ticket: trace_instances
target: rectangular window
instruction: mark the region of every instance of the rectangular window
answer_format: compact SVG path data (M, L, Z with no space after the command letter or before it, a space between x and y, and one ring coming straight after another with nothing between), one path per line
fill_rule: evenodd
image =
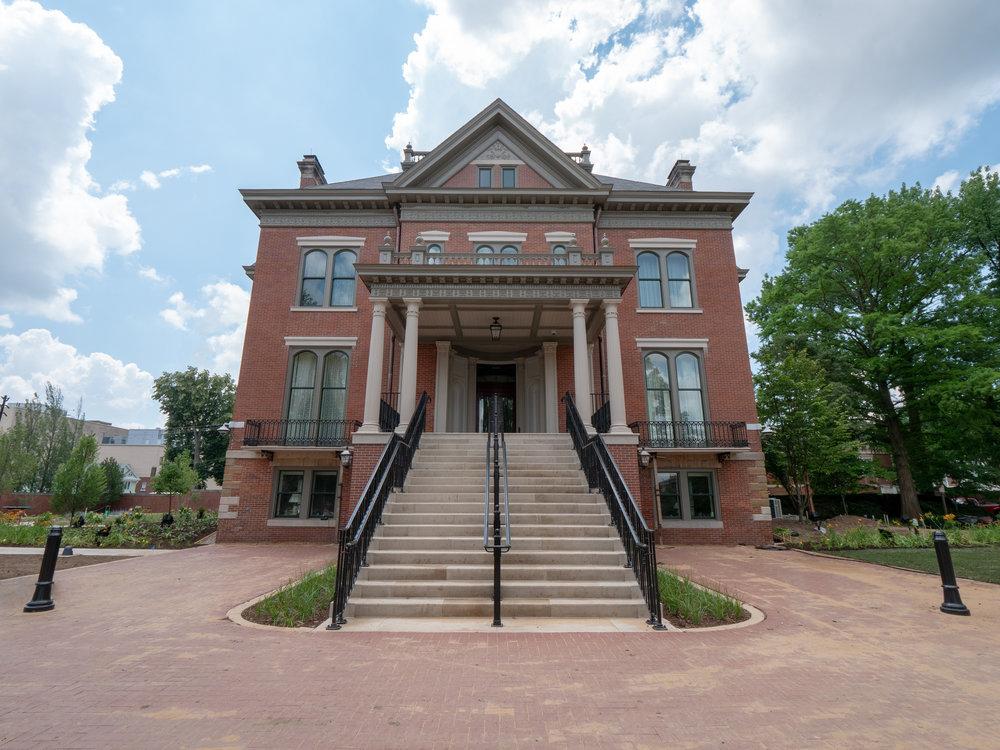
M719 515L714 473L710 471L686 470L671 469L656 472L655 488L661 521L716 521Z
M275 518L295 518L299 517L302 504L302 498L304 479L304 472L288 472L284 471L279 474L276 504L275 509Z
M315 472L313 476L309 517L316 518L325 516L334 517L336 509L337 472Z
M516 188L516 169L513 167L502 167L502 188Z
M657 477L657 487L661 518L667 519L671 518L678 519L682 518L681 507L681 498L679 476L677 472L658 472Z
M478 184L480 188L492 188L492 167L480 167L478 171Z

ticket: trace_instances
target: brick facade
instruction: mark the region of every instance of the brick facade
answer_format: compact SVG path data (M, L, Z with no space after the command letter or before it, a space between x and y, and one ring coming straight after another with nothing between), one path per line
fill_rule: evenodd
M383 194L384 207L373 214L382 224L391 219L394 227L296 222L294 226L261 226L234 421L283 418L286 408L290 353L284 337L357 337L350 354L345 418L363 420L372 308L366 284L357 281L355 308L302 310L297 307L302 253L297 238L337 235L363 238L357 265L379 264L379 250L388 235L390 247L408 250L423 230L450 231L444 252L472 252L467 233L489 231L526 232L521 254L550 253L546 232L573 232L583 253L594 253L602 236L614 251L615 267L635 267L637 252L629 247L629 239L660 237L694 240L693 274L699 312L638 312L637 283L628 283L618 310L627 421L647 419L642 354L635 342L639 338L707 339L703 362L708 419L753 424L757 421L740 297L739 281L730 228L658 228L606 226L603 221L506 220L497 208L497 220L463 220L460 210L454 220L404 220ZM272 520L276 472L281 466L341 468L336 450L282 451L265 454L243 447L243 430L234 428L221 499L220 540L335 541L336 526L311 523L286 524ZM716 474L722 529L667 528L657 531L661 542L757 543L770 537L770 523L752 520L767 498L758 431L750 431L750 451L726 460L701 453L660 453L654 461L661 468L709 468ZM340 521L345 522L358 501L383 446L354 443L352 465L341 472ZM612 453L650 524L656 526L653 467L640 469L636 445L610 445ZM437 355L433 334L422 334L417 351L416 392L435 398ZM386 325L382 390L399 391L402 339L391 345L395 330ZM574 391L573 343L560 340L557 355L557 397ZM529 165L518 165L518 189L556 190ZM477 165L470 164L456 171L443 188L473 190ZM576 199L551 210L580 212ZM427 411L427 431L435 431L433 404ZM565 431L565 413L561 401L558 408L560 431ZM595 352L592 362L596 389L599 356ZM580 411L589 417L589 394ZM298 191L308 198L309 187Z

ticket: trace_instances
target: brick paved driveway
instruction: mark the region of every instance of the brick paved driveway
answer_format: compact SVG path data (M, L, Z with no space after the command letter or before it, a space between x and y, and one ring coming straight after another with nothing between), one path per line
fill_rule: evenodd
M332 549L315 546L230 546L203 548L59 572L56 611L29 616L19 612L31 592L30 580L0 581L0 747L148 748L169 747L521 747L562 744L577 747L914 747L921 746L998 747L997 702L1000 690L1000 586L964 583L962 591L973 618L938 615L939 589L931 577L838 560L741 548L662 549L660 558L718 581L767 612L767 621L755 627L714 633L434 634L275 632L242 628L224 619L228 608L327 560Z

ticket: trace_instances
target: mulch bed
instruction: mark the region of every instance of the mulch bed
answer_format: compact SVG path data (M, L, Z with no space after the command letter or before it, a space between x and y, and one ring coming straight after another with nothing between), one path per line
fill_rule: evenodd
M258 624L283 627L284 626L271 620L265 613L258 611L257 605L252 605L242 611L241 616L247 621ZM313 628L317 627L329 617L329 602L319 606L314 612L312 616L304 621L296 623L295 627L309 627Z
M27 575L38 575L43 555L0 555L0 580ZM89 556L77 555L69 557L58 556L56 570L60 570L125 559L125 556Z

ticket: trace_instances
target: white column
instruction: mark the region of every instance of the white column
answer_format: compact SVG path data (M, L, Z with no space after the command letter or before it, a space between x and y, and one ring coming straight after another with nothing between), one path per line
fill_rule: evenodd
M557 387L556 353L558 344L554 342L543 342L544 360L545 404L545 432L554 433L558 432L558 415L559 401Z
M363 423L357 432L380 432L379 417L383 371L385 318L387 299L383 298L371 298L372 308L371 332L369 345Z
M468 393L467 398L467 432L476 432L477 427L478 415L477 373L478 359L472 356L468 360L468 365L467 378L468 382L467 389Z
M515 357L515 430L521 432L527 432L524 423L524 416L526 412L526 395L525 380L526 374L525 361L525 357Z
M447 413L449 397L449 368L451 352L451 346L449 341L436 341L437 352L436 375L434 401L435 409L434 432L447 432Z
M588 353L586 323L586 307L589 301L585 299L574 299L569 301L572 311L575 403L589 434L595 431L590 424L590 418L593 412L590 396L590 365L587 357Z
M621 300L613 299L603 301L605 316L605 339L607 355L607 368L611 424L609 432L615 434L632 434L627 425L625 402L624 383L620 339L618 324L618 307Z
M400 423L397 431L404 432L413 414L416 403L416 390L418 323L421 300L408 298L403 300L406 304L406 317L400 379L400 391L399 404Z

